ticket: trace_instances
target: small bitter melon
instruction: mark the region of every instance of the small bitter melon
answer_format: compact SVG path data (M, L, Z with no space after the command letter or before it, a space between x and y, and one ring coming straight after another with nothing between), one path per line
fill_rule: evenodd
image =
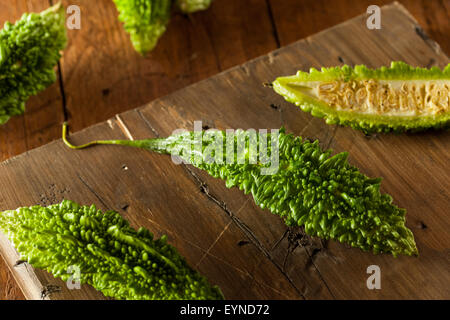
M300 71L295 76L279 77L272 83L274 90L288 101L297 105L305 112L310 112L313 116L325 118L327 124L340 124L361 130L366 133L396 131L418 131L430 128L448 128L450 121L450 63L444 70L434 67L430 69L422 68L415 68L403 62L392 62L391 67L382 67L378 69L370 69L363 65L359 65L352 68L347 66L317 69L311 68L309 73Z
M141 300L198 299L224 299L218 287L210 285L206 279L191 268L174 247L168 244L165 235L156 240L147 229L141 228L137 231L130 227L127 221L114 211L107 211L103 213L94 206L81 206L69 200L65 200L60 203L46 207L38 206L26 207L0 212L0 229L9 239L18 251L21 259L28 262L34 267L44 269L65 281L78 281L89 284L107 296L119 299ZM79 272L75 273L78 267Z
M65 25L65 12L62 5L58 4L40 13L26 13L14 24L6 22L0 33L0 124L4 124L13 116L22 114L25 110L25 104L29 97L45 89L56 80L56 74L54 69L61 56L60 51L64 49L67 41Z
M124 23L124 28L130 35L131 41L134 47L141 55L145 55L155 47L159 38L163 35L166 30L170 18L171 0L113 0L119 12L119 20Z
M347 158L348 154L344 152L331 156L332 150L322 151L317 140L313 142L285 133L283 128L276 137L271 134L258 134L253 139L250 132L236 130L232 139L227 138L226 132L220 131L213 135L208 131L185 132L164 138L158 138L142 140L101 140L78 146L73 145L66 139L67 127L64 123L63 130L63 140L70 148L79 149L98 144L107 144L131 146L151 150L159 153L175 155L196 167L204 170L214 177L224 179L228 188L236 186L247 194L251 193L256 204L282 217L288 226L304 226L306 234L327 239L333 239L367 251L390 253L394 255L417 255L418 253L412 232L405 225L405 210L393 205L391 196L380 193L380 178L369 178L348 163ZM267 139L272 142L267 144L267 161L253 161L254 155L258 154L258 145ZM219 147L223 143L221 156ZM276 140L275 148L271 147ZM263 173L262 168L268 169Z

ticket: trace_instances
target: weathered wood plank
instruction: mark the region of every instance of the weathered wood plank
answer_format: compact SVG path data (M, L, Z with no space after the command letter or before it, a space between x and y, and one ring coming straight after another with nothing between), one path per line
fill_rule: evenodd
M419 258L401 257L396 259L387 255L374 255L330 241L326 243L305 237L299 228L288 229L277 217L256 207L251 199L235 189L227 190L223 182L189 166L176 166L170 161L170 157L122 147L100 147L79 151L68 150L58 141L0 164L1 205L10 208L37 203L47 204L59 201L64 197L84 203L96 202L101 208L115 208L136 226L145 226L153 230L169 234L169 241L177 246L187 259L213 282L220 285L227 298L286 298L295 299L328 298L445 298L449 296L448 247L448 169L449 132L397 135L379 135L370 139L351 129L327 125L285 102L270 89L262 86L263 82L272 80L278 75L294 73L298 69L336 65L340 57L349 64L363 63L373 67L387 64L392 60L402 60L415 65L427 65L432 58L441 67L449 62L448 58L428 40L424 40L416 31L417 24L398 4L383 8L385 32L366 30L364 17L359 17L328 30L157 100L138 110L133 110L74 135L72 139L77 142L93 139L124 138L127 131L135 138L169 135L176 128L193 129L193 120L202 120L206 126L220 128L278 128L283 124L289 132L320 140L322 147L350 151L350 161L369 176L384 176L382 190L393 195L396 204L408 209L407 224L414 232L421 254ZM71 292L44 272L30 268L28 272L36 276L42 285L57 283L64 290L49 297L59 299L100 297L90 287ZM366 286L366 267L372 264L380 265L382 273L382 290L368 290ZM17 257L2 250L11 266ZM34 292L40 293L40 286L35 286Z
M145 226L160 235L161 231L168 234L169 241L176 246L192 265L205 269L204 274L224 288L224 294L238 298L258 298L263 293L266 297L301 298L289 282L271 262L252 246L239 247L234 239L245 239L246 235L231 225L229 219L224 212L212 202L206 200L195 180L181 167L177 167L163 156L157 155L150 156L144 151L139 151L140 155L129 157L129 151L124 148L114 155L105 149L100 156L95 150L74 154L59 142L48 145L48 153L32 152L34 159L30 162L42 173L38 179L28 178L30 184L20 190L13 186L2 196L6 198L16 197L24 192L29 195L27 201L16 199L26 205L30 203L41 203L45 204L59 202L63 198L69 198L82 203L98 203L102 209L112 208L120 211L135 227ZM37 270L33 273L26 263L14 268L25 268L31 275L35 275L43 286L60 286L62 291L51 294L52 298L99 298L102 297L90 288L81 290L68 290L62 282L51 278L47 273ZM14 166L14 160L3 164L8 167L13 166L11 175L7 174L0 183L8 185L26 178L30 163ZM153 133L137 112L123 115L125 122L128 118L133 124L133 134L150 137ZM123 136L119 125L114 121L94 127L95 134L108 138ZM239 250L240 261L236 261L233 256L215 253L209 249L223 241L234 242L235 250ZM12 264L18 259L17 255L3 250L8 262ZM43 289L36 287L27 298L36 298ZM228 275L229 284L224 278L218 277L217 268ZM111 173L98 179L99 170ZM241 287L243 283L255 283L242 291ZM62 180L55 185L54 175L59 176ZM273 278L279 279L276 284L267 281ZM62 160L55 163L52 157L57 157ZM27 286L18 278L20 286ZM47 190L43 194L35 190ZM258 265L258 273L252 272ZM147 186L142 188L144 182Z

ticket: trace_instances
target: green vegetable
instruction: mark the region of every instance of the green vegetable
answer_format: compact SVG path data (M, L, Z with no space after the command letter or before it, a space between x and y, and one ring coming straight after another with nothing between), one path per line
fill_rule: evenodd
M363 65L358 65L353 69L348 66L329 68L322 68L321 72L311 67L310 73L299 71L295 76L281 77L276 79L273 83L273 89L288 101L294 103L306 112L310 112L313 116L325 118L327 124L340 124L364 131L366 133L396 131L417 131L432 128L448 128L450 123L450 64L442 71L436 67L429 69L412 67L402 62L392 62L390 68L369 69Z
M145 55L155 47L158 40L166 30L166 27L169 21L170 16L171 0L114 0L114 1L119 12L119 20L124 23L124 28L130 35L133 46L140 54Z
M77 266L80 271L80 282L89 284L107 296L122 299L223 299L222 295L218 287L211 287L205 278L189 267L185 260L172 245L167 244L165 235L159 239L153 239L153 235L146 229L141 228L136 232L115 210L103 213L94 206L81 206L72 201L64 200L61 204L51 205L47 207L35 206L0 212L0 230L6 234L20 254L22 260L28 261L34 267L44 269L65 281L75 280L73 272Z
M6 123L12 116L22 114L25 110L25 104L29 97L45 89L57 79L54 68L61 56L60 52L66 46L65 15L64 8L59 4L39 13L26 13L14 24L6 22L0 33L0 124Z
M176 4L179 9L183 12L186 13L192 13L197 11L204 10L208 9L213 0L176 0Z
M98 144L112 144L138 147L166 154L176 155L198 168L205 170L214 177L224 179L227 187L237 186L247 194L251 193L256 204L283 218L289 226L304 226L307 234L327 239L334 239L365 250L370 250L376 253L386 253L410 255L418 254L412 232L405 225L405 211L392 204L392 199L389 195L379 193L381 179L368 178L347 162L347 153L342 153L331 156L331 150L322 151L317 141L311 142L284 132L283 128L277 137L268 133L267 156L255 161L254 156L258 154L258 145L266 139L265 135L255 133L255 140L250 136L250 132L237 130L234 137L227 140L226 133L218 131L214 137L210 131L187 132L165 138L159 138L143 140L101 140L78 146L70 144L66 136L67 126L63 125L63 140L70 148L79 149ZM222 145L223 154L219 153Z

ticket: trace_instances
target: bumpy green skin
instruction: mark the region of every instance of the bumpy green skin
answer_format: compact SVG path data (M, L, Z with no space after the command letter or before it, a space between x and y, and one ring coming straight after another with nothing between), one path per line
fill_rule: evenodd
M259 163L251 164L248 158L259 144L249 143L245 131L237 130L234 142L234 152L245 140L245 161L238 164L236 152L234 164L226 164L227 147L224 132L220 132L224 140L222 164L205 162L210 153L205 151L215 140L207 139L204 132L188 132L166 138L133 141L125 140L99 141L98 144L118 144L148 149L154 151L178 156L194 166L207 171L212 176L226 181L226 186L230 188L236 186L247 194L251 193L256 204L282 217L288 226L304 226L307 234L325 239L334 239L366 251L370 250L376 253L390 253L394 255L418 255L412 232L405 225L405 211L392 204L392 199L389 195L379 193L381 179L368 178L347 162L347 153L337 154L331 157L331 150L322 151L317 140L313 143L286 133L281 129L279 135L279 170L273 175L263 175L260 168L272 166L270 162L263 165ZM199 146L199 139L195 140L195 133L204 137L201 145L203 158L196 158L198 147L191 148L192 144ZM270 133L267 138L269 154L271 154Z
M397 116L369 115L363 115L345 111L338 111L332 108L326 103L305 95L297 90L293 87L287 84L291 82L314 81L326 81L341 80L345 81L354 80L366 80L370 79L385 80L446 80L450 79L450 63L443 71L437 67L433 67L429 69L425 68L413 67L403 62L392 62L390 67L382 67L378 69L370 69L363 65L358 65L353 68L346 65L340 67L322 68L321 71L311 68L309 73L300 71L294 76L280 77L275 80L272 84L274 90L288 101L298 106L305 112L309 112L314 116L325 119L327 124L339 124L363 131L367 134L379 132L402 132L409 131L414 132L433 128L436 129L447 129L450 124L450 114L448 112L438 116L407 116L401 117Z
M140 54L145 55L155 47L159 38L161 37L166 30L166 27L169 21L170 16L171 0L114 0L114 1L119 12L119 20L124 23L124 28L130 35L131 40L134 47Z
M182 12L187 13L192 13L194 12L208 9L213 0L176 0L176 4L177 6Z
M185 260L171 245L167 244L165 236L155 240L149 231L142 228L136 231L116 212L110 211L103 213L94 206L81 206L72 201L64 200L61 204L51 205L47 207L35 206L0 212L0 230L5 233L19 252L22 260L27 261L35 267L44 269L65 281L74 276L68 268L76 265L80 270L81 282L89 284L107 296L119 299L141 300L156 299L223 299L219 288L210 286L206 279L189 267Z
M66 46L65 12L62 6L58 5L40 13L25 13L21 19L14 24L6 22L0 33L0 124L6 123L12 116L22 114L25 110L25 104L29 97L45 89L57 79L54 68L60 57L60 52Z

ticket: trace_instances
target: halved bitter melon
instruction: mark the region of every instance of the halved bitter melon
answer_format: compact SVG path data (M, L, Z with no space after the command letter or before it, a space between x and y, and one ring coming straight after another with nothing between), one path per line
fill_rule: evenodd
M430 68L415 68L403 62L392 62L391 67L382 67L378 69L370 69L363 65L358 65L353 68L347 66L317 69L311 68L309 73L300 71L295 76L279 77L273 83L274 90L288 101L297 105L305 112L310 112L313 116L325 118L327 124L340 124L364 131L366 133L396 131L418 131L430 128L448 128L450 123L450 64L443 70L436 67Z

